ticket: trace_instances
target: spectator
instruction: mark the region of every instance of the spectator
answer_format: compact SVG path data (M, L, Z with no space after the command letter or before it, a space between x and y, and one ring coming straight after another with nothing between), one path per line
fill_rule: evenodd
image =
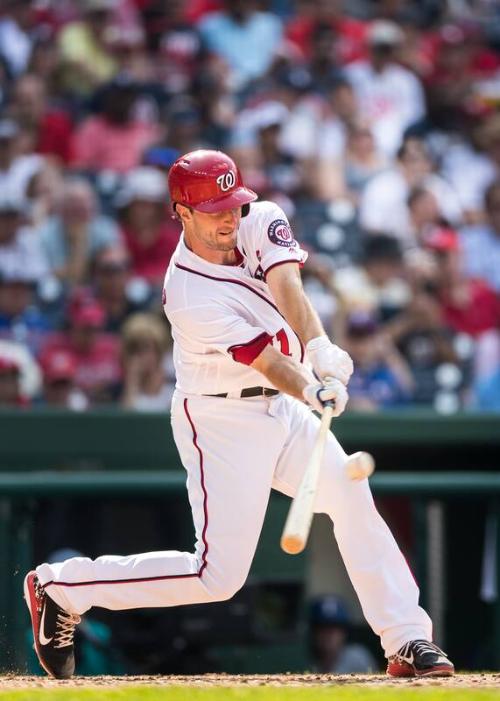
M98 86L112 79L117 70L117 65L106 44L106 33L113 19L113 11L117 5L117 0L81 0L82 18L69 23L64 27L59 35L58 39L64 76L64 86L71 93L81 97L90 95Z
M453 374L459 379L452 389L457 389L462 382L466 368L465 357L462 361L455 349L453 332L444 325L442 306L439 299L439 288L436 282L436 270L432 260L417 250L417 254L407 258L407 268L410 274L412 293L407 305L396 315L384 325L384 332L395 344L409 365L414 379L414 388L413 401L418 404L432 404L440 410L441 385L440 366L453 367ZM454 394L442 410L457 410L461 404L458 395Z
M30 57L33 43L31 33L33 26L33 0L4 0L0 22L0 50L7 62L9 69L14 76L20 75L27 67Z
M473 389L473 407L481 411L500 412L500 366L490 376L482 378L476 383Z
M433 252L436 262L436 284L439 290L443 313L443 319L447 326L457 333L465 334L474 340L474 365L473 374L475 378L489 376L495 368L500 365L500 301L495 292L485 281L475 278L468 278L464 275L458 234L451 229L438 228L428 234L425 241L427 248Z
M465 210L467 224L476 224L482 221L484 213L483 206L486 189L500 176L500 116L497 112L484 118L476 127L477 120L473 121L474 128L462 129L463 137L459 139L453 139L444 153L441 168L443 175L455 189Z
M102 170L108 170L119 173L125 173L139 164L144 150L159 139L160 133L158 125L139 120L134 114L133 110L138 94L138 86L127 76L121 75L108 85L103 95L101 114L86 118L76 132L73 139L74 159L73 164L75 168L95 173Z
M27 218L29 222L35 229L45 224L49 217L56 215L57 207L61 200L61 196L64 185L63 170L54 164L47 161L43 163L40 169L34 173L29 182L26 190L27 204Z
M95 297L102 306L106 314L106 323L105 330L112 333L119 333L124 322L130 315L147 309L151 302L151 290L149 286L143 279L130 279L131 265L130 255L122 245L117 246L102 249L96 253L92 267L93 274L92 279Z
M95 194L89 183L84 178L72 178L65 182L58 205L58 213L47 221L40 231L40 238L52 272L64 282L70 285L84 282L88 276L88 267L91 259L99 249L118 243L119 232L115 222L98 214Z
M346 64L364 57L366 52L365 48L367 24L347 15L344 11L342 0L298 0L296 13L292 16L286 28L286 36L300 51L302 56L306 58L310 56L313 49L312 45L315 31L318 26L325 25L329 26L337 37L336 52L340 64Z
M137 314L130 317L124 325L122 334L124 383L121 401L123 407L140 411L164 411L169 408L174 386L172 379L168 380L165 373L165 356L170 344L167 330L163 321L153 315L143 314Z
M371 315L364 312L348 314L344 346L353 359L355 368L349 383L350 410L374 411L383 408L388 408L408 404L411 398L414 384L411 372L407 364L390 339L379 329L375 320Z
M117 65L117 73L125 73L139 83L153 82L156 77L156 68L150 56L147 55L145 44L146 38L143 30L141 26L122 26L117 23L107 28L106 34L106 43Z
M226 61L231 71L232 84L236 90L242 90L251 81L262 77L270 67L280 47L282 39L282 25L278 18L269 12L259 12L257 0L224 0L224 10L209 14L201 20L198 26L202 39L208 50Z
M7 187L0 190L0 274L5 275L25 270L28 265L32 279L41 280L48 272L48 265L37 234L33 229L23 225L22 216L22 211L24 207L24 201L17 196L12 194Z
M465 271L469 276L483 279L498 293L500 293L500 180L496 180L487 189L485 195L485 207L487 220L484 224L465 228L461 231L461 244L463 248Z
M415 243L415 235L411 228L408 206L408 198L412 188L420 185L431 191L438 201L441 217L451 223L460 223L461 209L457 196L450 186L439 176L432 172L432 161L422 141L413 136L404 141L399 150L395 167L381 173L369 181L361 197L359 214L362 227L369 231L384 231L398 238L406 247Z
M167 189L165 177L158 170L147 167L140 167L130 172L124 181L122 189L117 193L116 204L120 211L120 217L124 239L132 260L132 269L134 274L144 278L152 284L158 286L162 284L167 266L178 242L181 230L180 224L167 214Z
M366 238L363 248L364 252L360 265L347 267L334 272L331 283L338 294L343 307L348 310L355 311L364 311L383 321L392 317L408 304L411 297L411 291L405 279L405 269L401 247L397 240L384 234L375 234Z
M323 674L352 674L372 673L377 671L377 665L372 655L363 645L348 641L353 627L351 618L343 600L337 596L332 594L318 597L310 601L309 612L309 627L310 651L312 656L313 670Z
M29 406L32 399L40 392L40 370L34 358L23 344L5 340L0 340L0 368L4 369L6 377L0 379L0 405L23 407Z
M185 96L183 97L178 96L171 99L165 112L165 121L168 126L164 145L170 149L174 149L181 154L187 153L198 148L211 147L203 140L201 114L194 100Z
M409 229L415 241L418 245L424 245L425 239L428 232L436 227L445 225L436 196L431 190L423 186L417 185L409 191L407 201L409 220Z
M43 162L40 156L32 154L28 155L19 155L19 149L21 132L16 122L10 119L5 118L0 120L0 191L7 190L14 196L20 199L25 196L28 183L33 174L38 170Z
M183 0L161 0L151 4L149 9L143 11L147 25L150 49L154 51L157 59L156 66L158 76L168 95L179 95L189 93L192 83L203 69L201 62L203 56L201 38L194 21L187 17L188 4Z
M30 258L23 260L23 267L11 268L4 272L0 272L0 338L24 344L35 355L37 354L51 328L50 320L42 312L36 304L35 288L37 280L36 269L30 269Z
M103 331L105 324L105 314L100 304L83 292L77 291L70 301L68 313L69 330L52 334L47 340L40 357L43 367L53 363L52 356L64 351L72 356L76 364L75 384L89 399L92 404L108 403L116 399L119 384L121 379L120 356L120 343L118 338Z
M24 74L16 82L13 89L10 112L24 131L24 139L28 134L31 144L30 151L54 157L58 161L68 165L71 157L70 147L71 143L72 125L70 118L64 110L51 108L48 103L45 85L41 77L32 74Z
M406 128L422 119L425 114L425 103L422 87L418 78L412 73L396 63L397 48L401 45L404 36L402 31L395 23L385 20L380 20L373 23L368 33L369 59L355 62L345 68L346 77L351 81L359 101L361 113L370 122L378 148L388 156L393 156L400 144Z
M23 403L20 386L20 369L18 365L13 359L3 357L0 353L0 407L9 407L21 406Z
M346 143L341 163L343 171L342 177L347 191L356 204L368 181L387 167L387 160L377 149L371 128L368 123L360 120L354 122L347 126Z
M88 400L84 393L76 387L75 382L77 367L76 361L73 355L66 351L62 350L47 354L42 364L43 378L43 402L48 406L77 411L81 411L86 409L88 405Z

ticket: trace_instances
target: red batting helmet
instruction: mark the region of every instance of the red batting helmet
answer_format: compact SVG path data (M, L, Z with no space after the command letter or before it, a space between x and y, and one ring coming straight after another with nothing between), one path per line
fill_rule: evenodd
M231 158L220 151L199 149L186 154L176 160L169 171L168 180L170 196L173 206L179 203L205 213L214 213L246 205L257 199L256 193L249 189L244 187L240 172Z

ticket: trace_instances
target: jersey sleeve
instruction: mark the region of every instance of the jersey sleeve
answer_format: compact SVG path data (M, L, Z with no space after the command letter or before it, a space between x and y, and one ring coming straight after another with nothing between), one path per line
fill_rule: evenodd
M286 214L279 206L273 203L269 203L260 214L260 220L258 224L258 237L260 249L260 263L265 277L270 269L278 265L290 262L296 262L303 265L307 258L307 253L301 249L294 235Z
M230 357L235 361L249 366L256 359L268 344L272 343L272 336L262 327L252 325L229 308L222 306L215 307L206 305L178 310L171 315L171 321L177 332L181 334L193 351L202 353L219 352Z

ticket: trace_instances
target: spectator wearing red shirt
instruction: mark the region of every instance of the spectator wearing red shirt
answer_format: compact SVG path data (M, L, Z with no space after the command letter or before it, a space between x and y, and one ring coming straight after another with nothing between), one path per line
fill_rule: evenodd
M73 166L78 169L94 172L108 170L119 173L125 173L139 164L145 149L158 140L161 133L157 124L141 121L134 116L133 110L138 94L138 86L123 74L117 77L108 87L103 97L101 114L89 117L84 121L77 131L73 141L74 157Z
M443 321L455 332L465 334L474 339L474 376L478 379L489 376L500 363L500 302L494 290L481 278L467 278L463 271L458 235L455 231L448 229L437 229L427 237L426 245L433 251L437 263L436 278L439 297L442 307Z
M312 44L317 28L321 25L329 25L337 37L336 46L336 55L339 63L344 64L366 57L366 46L367 24L345 15L343 9L343 3L339 0L300 0L297 4L297 13L289 22L286 28L286 38L299 48L304 58L311 58Z
M464 275L461 262L461 255L458 235L454 230L445 228L437 228L428 234L425 240L425 244L434 254L437 264L437 279L439 284L440 298L443 306L444 318L447 325L457 332L463 332L473 337L477 337L484 332L500 328L500 304L494 291L484 280L477 278L468 278Z
M114 400L121 378L120 351L120 342L118 337L104 332L105 314L100 304L89 296L78 292L70 303L68 312L69 330L65 332L55 333L48 339L40 358L42 367L48 367L54 363L53 354L67 353L73 358L75 367L74 380L75 384L89 399L91 403L107 403Z
M86 409L88 405L88 401L84 393L75 386L75 379L77 368L76 360L73 354L67 351L61 350L46 355L42 366L43 376L43 397L44 403L50 406L75 410L82 410Z
M43 80L35 74L25 74L18 79L14 86L10 110L17 122L23 129L25 139L27 135L32 141L30 151L46 155L53 156L64 164L69 163L71 156L71 139L73 127L69 116L64 110L51 108L48 103L46 90Z
M120 209L122 230L125 242L131 257L133 273L144 278L155 286L162 284L166 269L178 242L181 230L180 224L169 216L167 205L167 189L165 176L155 168L143 166L130 172L125 179L123 187L117 194L116 205Z

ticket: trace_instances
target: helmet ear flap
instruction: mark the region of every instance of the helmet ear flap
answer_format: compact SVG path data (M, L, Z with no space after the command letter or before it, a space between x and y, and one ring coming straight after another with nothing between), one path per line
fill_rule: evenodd
M243 205L242 204L241 213L241 217L245 217L249 214L250 208L250 204L248 203Z

